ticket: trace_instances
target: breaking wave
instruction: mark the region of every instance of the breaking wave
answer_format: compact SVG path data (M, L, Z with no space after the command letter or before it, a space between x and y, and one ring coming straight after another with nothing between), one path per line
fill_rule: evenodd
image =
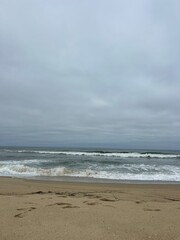
M5 165L0 167L0 175L3 176L64 176L69 174L72 173L71 171L64 167L60 167L47 169L31 167L18 164L20 165L11 165L9 166Z
M110 151L92 150L87 151L83 149L79 150L73 150L71 149L65 150L45 148L44 149L38 148L32 148L30 149L26 148L12 149L0 149L0 176L29 177L59 177L63 176L74 177L82 177L99 179L143 181L180 181L180 153L176 151L153 152L137 151Z
M95 156L113 157L126 158L158 158L162 159L167 158L180 158L180 154L172 154L166 153L168 154L162 153L144 152L145 153L135 152L109 152L97 151L92 152L80 151L40 151L32 150L34 151L26 150L5 150L10 152L25 153L29 153L52 155L62 155L81 156L90 156L88 157Z
M49 168L45 169L45 168L32 167L26 166L22 164L9 165L5 165L1 164L0 167L0 175L3 176L27 177L35 177L39 176L54 177L62 176L77 177L81 177L101 179L118 180L131 180L150 181L148 180L155 181L180 181L180 168L172 166L172 167L168 166L164 166L161 168L154 166L147 166L143 164L139 166L135 165L127 165L127 164L123 166L123 172L120 172L118 168L114 172L114 167L109 166L107 169L97 168L97 170L93 169L88 169L90 168L80 170L76 169L69 169L65 167L59 167ZM124 171L126 168L127 172Z

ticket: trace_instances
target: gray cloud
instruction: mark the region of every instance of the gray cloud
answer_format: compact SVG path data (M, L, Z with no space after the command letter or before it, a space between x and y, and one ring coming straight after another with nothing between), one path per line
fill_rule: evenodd
M178 0L170 1L153 0L149 1L140 0L136 1L80 1L46 1L0 0L0 144L1 145L68 146L81 146L133 148L179 148L180 140L180 110L179 106L180 98L180 70L179 66L180 47L179 43L180 37L179 25L180 19L178 11L180 4Z

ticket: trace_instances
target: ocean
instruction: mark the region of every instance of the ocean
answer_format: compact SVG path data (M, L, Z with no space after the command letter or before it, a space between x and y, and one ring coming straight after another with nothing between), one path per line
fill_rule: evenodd
M49 148L0 148L0 176L6 176L27 178L44 179L64 181L68 181L111 182L147 182L160 183L158 182L180 183L180 151L130 150L104 149L71 149Z

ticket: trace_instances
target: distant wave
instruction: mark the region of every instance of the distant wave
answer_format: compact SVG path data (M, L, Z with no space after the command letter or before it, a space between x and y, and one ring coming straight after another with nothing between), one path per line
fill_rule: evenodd
M33 154L31 153L40 154L48 154L57 155L57 154L61 155L65 155L82 156L99 156L110 157L129 158L161 158L159 159L168 158L180 158L180 155L178 154L168 154L155 152L146 152L142 153L138 152L113 152L95 151L91 152L79 151L43 151L31 150L33 151L27 150L6 150L9 151L19 153L26 153Z

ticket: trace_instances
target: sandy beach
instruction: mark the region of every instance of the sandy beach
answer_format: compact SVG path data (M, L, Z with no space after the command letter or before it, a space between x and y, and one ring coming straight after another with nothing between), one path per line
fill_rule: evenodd
M159 240L176 240L180 239L180 185L168 185L164 184L160 185L136 184L109 184L53 182L29 180L1 177L0 182L0 239L3 240L36 240L46 239L81 240L88 239L107 240L111 239L134 240L144 240L148 239Z

